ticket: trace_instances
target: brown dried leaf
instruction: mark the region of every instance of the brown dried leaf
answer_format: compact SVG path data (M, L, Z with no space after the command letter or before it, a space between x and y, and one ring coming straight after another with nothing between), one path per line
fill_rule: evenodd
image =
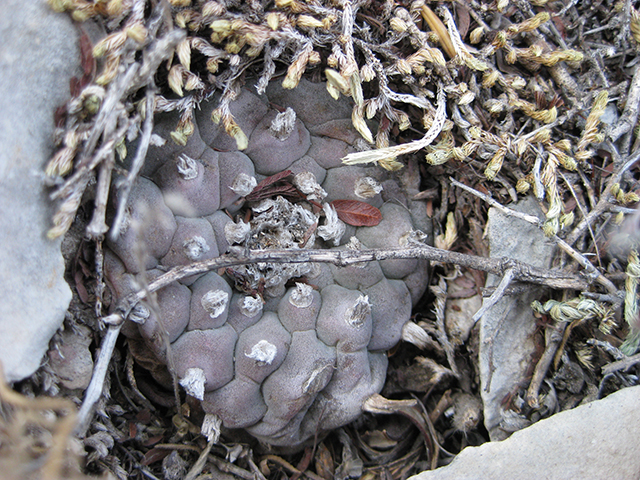
M366 442L367 446L373 449L381 451L389 450L395 447L398 443L398 441L389 437L385 431L378 430L374 430L365 432L362 436L362 441Z
M253 193L246 197L248 201L259 201L268 198L279 196L287 198L291 201L303 200L305 198L297 188L288 182L277 185L273 185L266 188L260 192L254 195Z
M317 475L318 475L326 480L330 480L334 478L334 461L330 451L323 442L318 447L315 456L315 463L316 471Z
M465 38L469 28L470 24L470 15L469 10L462 5L458 4L456 10L457 22L458 29L460 33L461 38Z
M330 204L336 209L339 219L352 226L375 226L379 224L382 219L382 215L379 209L371 205L361 201L355 200L335 200Z
M246 200L251 201L255 201L261 199L266 198L271 195L264 196L264 192L269 186L282 180L292 175L292 170L285 170L285 171L275 174L266 178L259 183L246 198Z
M79 42L81 57L81 63L83 70L84 76L91 76L94 74L96 66L96 61L93 55L93 47L92 43L87 34L84 30L81 30L81 34L79 38Z
M164 439L164 435L156 435L151 437L150 437L142 444L145 446L149 447L154 445L158 443Z
M291 170L285 170L285 171L275 174L266 178L259 183L254 189L252 193L258 191L262 188L275 183L293 174Z
M162 460L171 453L170 449L154 447L146 453L141 461L141 465L148 466L154 463L158 462Z
M81 301L85 305L89 303L90 297L87 289L84 284L85 278L83 274L79 269L74 272L74 279L76 290Z

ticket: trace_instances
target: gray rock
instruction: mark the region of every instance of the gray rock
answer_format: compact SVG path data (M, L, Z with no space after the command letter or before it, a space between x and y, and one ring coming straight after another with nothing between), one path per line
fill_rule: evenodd
M51 223L53 208L43 184L43 168L53 151L54 111L69 98L69 78L80 73L76 29L67 15L53 13L43 0L24 1L4 0L0 5L0 132L0 241L0 293L0 358L8 381L17 381L30 375L38 368L52 336L60 326L71 298L71 291L63 279L64 263L60 251L60 241L50 242L45 235Z
M432 471L427 471L412 477L408 480L428 480L501 479L516 478L520 480L565 479L623 479L638 478L640 470L640 457L637 453L637 433L640 429L640 411L637 406L640 399L640 387L636 386L619 391L603 399L560 413L513 434L508 440L486 443L478 447L467 447L448 466Z
M609 103L606 107L604 112L600 119L601 123L611 126L616 124L620 116L615 103Z
M63 387L71 390L76 389L83 390L87 388L90 382L94 367L92 356L89 347L92 341L92 332L87 326L79 325L74 328L68 329L61 333L57 345L48 352L50 366L55 373Z
M471 288L470 286L465 288L466 283L473 284L469 274L448 283L448 293L450 297L447 299L445 312L445 326L448 337L452 344L456 346L462 345L466 343L475 324L473 316L482 307L482 296L478 294L466 297L457 297L457 294Z
M481 320L480 333L480 350L479 361L481 380L481 393L484 406L485 425L490 435L491 440L502 440L510 434L500 428L503 417L502 399L525 381L526 372L529 367L534 349L533 335L536 329L535 321L530 303L541 296L541 289L533 287L527 293L516 296L506 296L487 311ZM554 248L539 228L522 220L505 215L492 207L489 211L488 229L491 257L507 257L523 261L538 267L549 268ZM515 206L514 209L528 214L542 216L534 197L528 197ZM502 279L492 275L488 275L486 287L496 286Z

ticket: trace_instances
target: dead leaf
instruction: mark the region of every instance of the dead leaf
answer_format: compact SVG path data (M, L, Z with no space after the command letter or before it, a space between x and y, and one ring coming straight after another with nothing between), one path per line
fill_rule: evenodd
M81 34L79 39L79 43L81 56L81 63L83 70L84 75L91 76L95 70L96 64L95 56L94 58L93 54L93 47L92 43L87 34L84 30L81 30Z
M136 437L138 431L137 426L134 422L130 422L128 423L129 427L129 439L132 439Z
M291 170L285 170L285 171L272 175L264 179L256 185L252 191L247 198L258 193L263 190L268 186L273 184L293 174Z
M57 108L54 114L54 121L56 128L61 128L64 126L66 117L67 115L67 108L66 104ZM71 79L70 81L70 89L73 89L73 86L71 84Z
M83 89L89 84L95 75L96 65L96 61L93 55L93 45L86 32L82 28L79 39L80 53L80 58L83 74L81 78L73 77L70 80L70 92L72 97L78 96Z
M170 454L171 450L163 448L154 447L145 454L141 461L141 465L148 466L152 464L162 460Z
M370 448L378 450L388 450L394 448L398 443L397 441L389 438L385 431L376 430L365 432L362 436L362 440L365 441Z
M460 36L464 39L468 31L470 23L470 17L469 10L463 6L457 3L456 8L457 24Z
M285 179L293 174L289 169L266 178L259 183L246 198L247 201L254 202L277 196L282 196L292 201L302 200L306 197L291 183Z
M81 270L76 270L74 273L74 279L76 290L78 294L79 298L83 304L88 305L90 298L89 294L84 284L85 278Z
M355 200L335 200L330 204L336 209L339 219L352 226L367 226L369 227L378 225L382 219L382 215L379 209L371 205L361 201Z
M149 447L150 447L158 443L164 439L164 435L154 435L156 436L149 437L143 444L144 446Z
M307 447L302 458L298 463L296 467L299 470L291 476L291 480L298 480L309 467L312 459L313 451L310 447Z
M334 461L330 451L323 442L318 447L315 456L315 466L317 475L327 480L330 480L334 478Z

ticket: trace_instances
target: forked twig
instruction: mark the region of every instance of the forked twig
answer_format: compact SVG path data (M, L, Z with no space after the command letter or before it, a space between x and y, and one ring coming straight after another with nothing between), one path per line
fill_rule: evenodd
M586 257L574 249L566 242L556 235L549 237L563 250L581 265L586 270L587 274L604 286L611 294L616 294L618 290L614 284L597 270ZM505 214L511 216L516 217L542 228L542 222L535 216L523 213L504 206L489 196L459 182L452 178L449 178L452 184L482 199Z
M583 276L550 269L539 268L517 260L506 258L488 258L448 251L425 245L393 249L337 250L310 249L306 250L278 249L268 250L246 250L234 247L232 253L204 261L173 268L150 283L148 292L153 292L187 276L200 274L226 267L264 262L271 263L331 263L338 266L347 266L363 262L393 259L414 259L419 258L444 263L454 264L503 276L507 270L513 269L513 280L538 284L559 289L573 289L582 290L587 288L590 282ZM140 301L146 298L147 292L140 291L121 299L114 313L109 316L115 321L119 317L125 318L133 307Z
M563 289L567 288L582 290L588 288L590 282L582 276L553 270L538 268L526 263L511 259L487 258L439 249L425 245L421 245L395 249L345 250L293 250L289 249L255 250L246 251L241 248L234 248L233 253L201 262L173 268L150 283L146 289L131 294L121 299L113 313L102 320L109 325L94 372L92 379L79 414L77 433L81 436L87 431L94 405L100 397L107 369L121 326L133 308L150 294L174 282L191 275L200 274L226 267L262 262L285 263L305 263L309 262L332 263L339 266L346 266L368 261L391 259L411 259L420 258L443 263L450 263L503 276L507 271L511 272L514 280L539 284L554 288Z
M77 421L75 429L75 434L81 437L84 437L92 419L94 406L99 400L102 393L104 382L113 351L119 334L122 327L122 323L109 326L106 334L102 341L100 353L95 364L91 380L89 386L87 387L85 397L77 416Z
M144 123L143 131L139 141L138 147L130 170L126 178L121 186L121 194L117 209L116 215L109 235L113 241L118 238L124 217L125 209L132 186L143 166L150 142L154 124L154 115L152 114L155 101L155 86L153 82L147 88L146 96L145 111L147 114Z
M512 282L514 275L514 270L510 268L506 270L506 271L498 286L495 289L491 296L486 300L484 302L481 308L474 314L473 319L475 324L485 313L485 312L495 305L504 295L506 290Z

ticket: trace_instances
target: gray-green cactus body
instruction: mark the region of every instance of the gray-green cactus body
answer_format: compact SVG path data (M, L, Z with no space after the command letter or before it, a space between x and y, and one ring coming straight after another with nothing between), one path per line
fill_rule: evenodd
M165 147L151 147L143 175L131 192L126 228L107 253L106 277L116 297L137 289L134 274L146 269L152 278L166 268L215 257L227 251L231 244L254 248L397 248L411 229L429 231L429 223L421 204L409 200L413 186L402 177L375 167L342 166L341 157L365 145L350 124L351 105L333 100L321 85L303 80L298 88L289 92L272 83L266 99L243 90L230 109L250 142L244 153L236 150L234 141L209 119L215 102L203 105L197 116L197 128L186 146L178 148L168 136L176 116L159 120L154 133L168 142ZM322 432L344 425L358 417L364 400L382 389L387 367L386 351L400 341L402 329L428 282L427 263L421 260L389 260L341 268L324 264L257 264L234 268L230 276L213 272L183 280L158 292L159 313L141 306L134 311L139 326L125 328L127 335L143 339L159 360L165 363L169 339L176 373L187 393L202 400L205 412L218 415L226 428L243 428L259 439L273 445L295 447ZM306 201L292 203L278 195L246 206L242 200L262 178L289 169L296 187L325 208L321 214ZM360 200L381 209L383 220L375 227L356 227L343 224L326 205L336 199ZM251 220L245 224L242 208L252 208Z

